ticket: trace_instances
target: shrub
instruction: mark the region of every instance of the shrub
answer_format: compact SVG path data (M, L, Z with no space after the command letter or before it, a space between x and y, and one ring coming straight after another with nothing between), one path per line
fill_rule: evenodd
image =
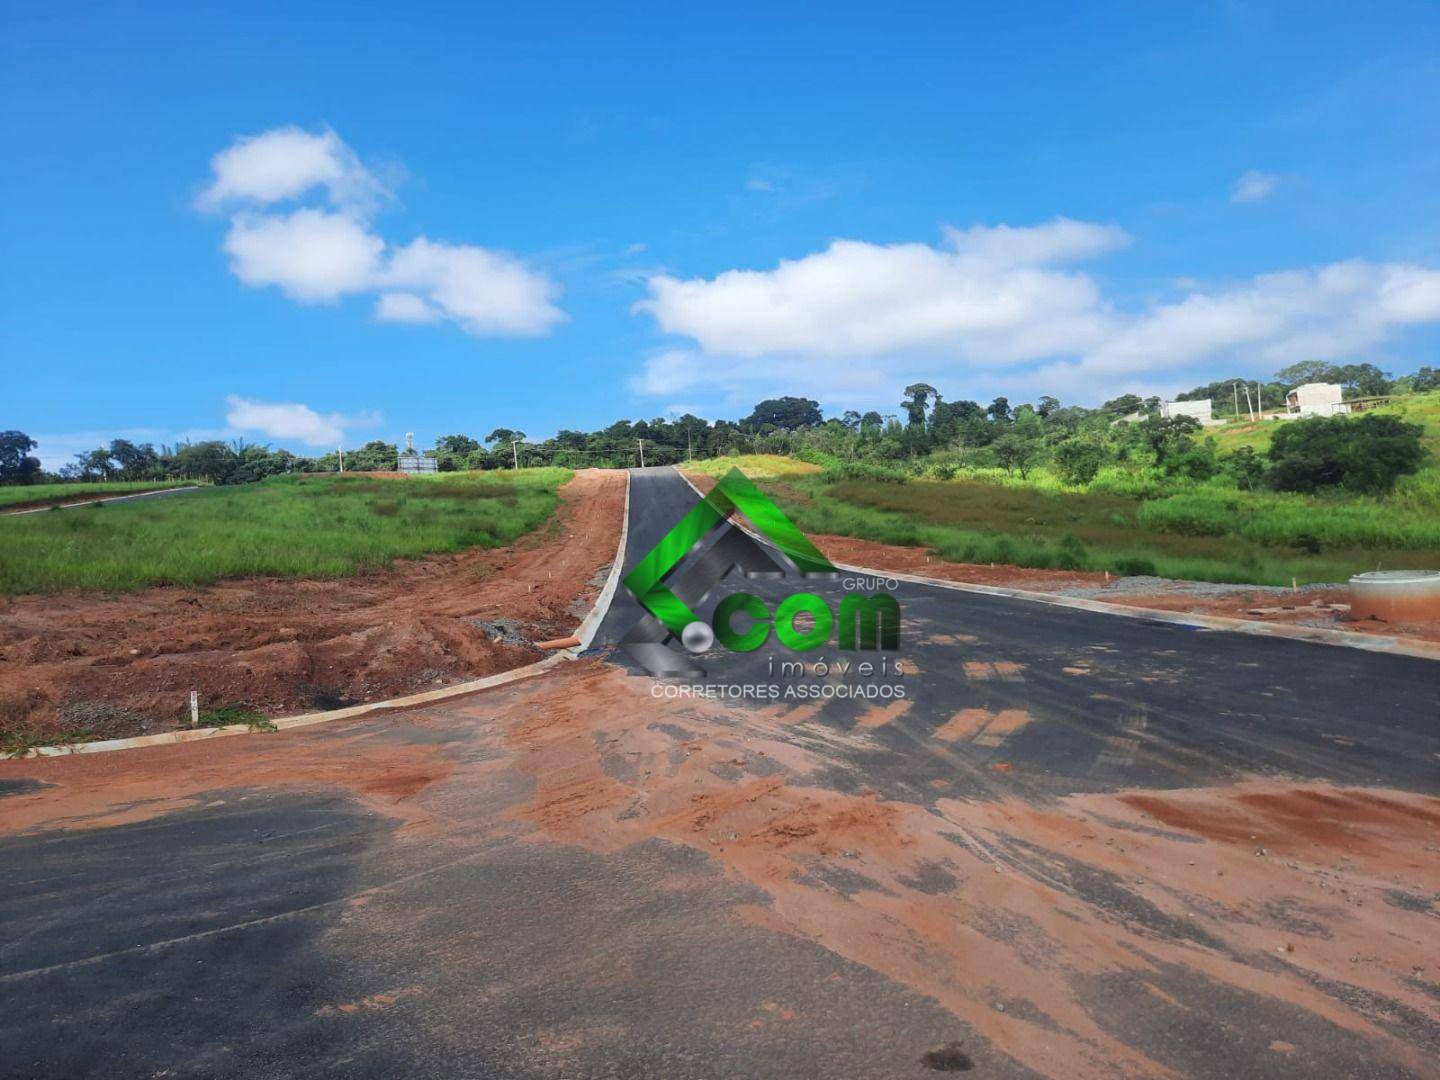
M1268 454L1273 464L1269 483L1281 491L1311 492L1328 487L1341 487L1354 491L1376 493L1390 491L1401 476L1416 472L1428 453L1421 444L1422 426L1405 422L1394 416L1370 414L1355 420L1344 416L1314 418L1290 422L1275 433Z
M865 461L852 461L838 464L825 469L821 474L821 479L828 483L850 480L872 480L890 483L904 484L910 480L909 474L903 469L888 465Z
M1251 446L1241 446L1233 453L1222 458L1222 470L1238 488L1245 490L1256 490L1264 478L1265 462Z
M1123 557L1115 559L1113 566L1116 572L1123 576L1156 576L1156 565L1151 559L1138 557Z
M1073 485L1087 485L1096 478L1104 459L1103 449L1097 443L1080 439L1070 439L1061 443L1054 449L1054 467L1066 482Z

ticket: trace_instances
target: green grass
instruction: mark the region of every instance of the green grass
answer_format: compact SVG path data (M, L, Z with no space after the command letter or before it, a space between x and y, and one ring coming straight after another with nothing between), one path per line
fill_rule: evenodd
M273 732L277 730L276 725L266 717L262 711L247 703L238 702L227 704L199 713L195 727L205 727L220 728L235 725L245 725L253 732ZM185 727L193 726L186 722Z
M122 590L157 584L197 585L257 574L297 578L334 578L389 565L394 558L506 545L543 524L558 506L557 487L572 475L567 469L545 468L502 473L452 473L396 479L365 477L279 477L257 484L207 489L173 499L139 500L0 520L0 595L80 589Z
M0 508L36 504L65 502L87 496L103 497L192 485L199 481L178 480L174 481L129 481L78 483L59 483L0 487Z
M904 485L858 480L827 484L817 478L793 477L763 483L803 530L933 549L941 558L956 562L1000 563L1041 568L1093 570L1251 584L1289 585L1294 578L1302 582L1342 581L1360 570L1440 566L1440 525L1433 514L1393 508L1372 500L1335 501L1204 488L1150 501L1108 492L1069 492L996 485L965 477L947 482L916 479Z
M820 472L820 466L793 458L773 455L734 455L683 463L681 467L684 471L718 478L728 473L731 468L738 467L747 476L753 480L816 474Z

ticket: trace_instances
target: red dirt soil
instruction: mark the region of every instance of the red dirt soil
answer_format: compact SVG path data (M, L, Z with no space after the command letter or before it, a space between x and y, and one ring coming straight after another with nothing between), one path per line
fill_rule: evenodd
M79 593L0 600L0 707L43 733L90 726L93 738L115 738L176 727L188 708L189 690L198 689L203 708L243 700L272 715L381 699L507 670L542 658L531 642L571 635L599 589L598 576L613 561L623 516L626 479L624 472L585 470L561 489L561 506L552 521L510 547L403 560L396 568L332 581L251 578L203 588L160 587L122 595ZM476 624L505 618L513 640L496 640Z

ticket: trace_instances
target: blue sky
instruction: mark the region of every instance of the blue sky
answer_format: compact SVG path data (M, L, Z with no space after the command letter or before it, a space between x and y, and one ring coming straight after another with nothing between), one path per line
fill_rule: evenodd
M6 392L0 424L36 435L48 465L114 434L164 441L216 432L318 452L331 442L519 427L534 436L688 408L708 417L743 415L758 398L793 391L828 406L894 408L904 384L924 378L950 397L1057 397L1089 405L1128 389L1166 393L1234 372L1262 376L1295 359L1371 360L1398 372L1440 359L1440 7L1434 4L1000 5L775 6L419 5L385 11L362 5L48 5L9 5L0 28L0 346Z

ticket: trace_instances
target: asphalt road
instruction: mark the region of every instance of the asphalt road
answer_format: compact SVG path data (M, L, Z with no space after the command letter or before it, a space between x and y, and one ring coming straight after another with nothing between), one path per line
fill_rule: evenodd
M972 748L961 765L973 770L975 783L1020 790L1029 795L1210 784L1242 775L1276 775L1440 793L1440 666L1433 661L1293 640L1228 633L902 582L892 592L902 609L901 646L891 657L919 670L913 677L861 679L853 667L843 683L903 683L912 706L878 735L885 747L861 761L869 780L898 798L930 798L930 780L952 774L958 763L951 747L931 736L960 709L1024 710L1031 720L993 748ZM633 471L627 565L644 556L698 499L694 491L671 467ZM800 659L772 641L745 656L717 647L698 658L710 683L773 683L771 659ZM759 595L773 611L781 598L799 590L818 593L837 611L851 573L838 579L741 580L734 574L697 612L708 621L719 599L734 589ZM637 602L621 589L595 639L596 647L613 646L643 614ZM829 699L816 719L840 729L850 729L872 699ZM829 646L804 656L809 661L847 659ZM606 657L638 673L644 670L612 647ZM1015 765L1001 777L987 768L993 759Z
M1440 848L1424 797L1440 791L1440 664L1343 648L1205 631L902 583L899 679L770 674L776 650L702 656L706 686L903 682L905 705L835 696L793 709L741 698L716 706L665 701L615 646L641 613L622 589L598 634L592 661L440 708L262 736L0 766L0 1076L926 1077L943 1068L979 1075L1423 1076L1440 1056L1439 936ZM1122 791L1224 800L1226 791L1298 790L1322 781L1386 793L1375 806L1404 809L1415 829L1382 834L1387 861L1367 866L1364 845L1339 851L1289 818L1259 840L1128 813ZM695 500L673 469L633 473L628 563L644 553ZM772 606L795 582L745 583ZM838 602L843 582L803 584Z

